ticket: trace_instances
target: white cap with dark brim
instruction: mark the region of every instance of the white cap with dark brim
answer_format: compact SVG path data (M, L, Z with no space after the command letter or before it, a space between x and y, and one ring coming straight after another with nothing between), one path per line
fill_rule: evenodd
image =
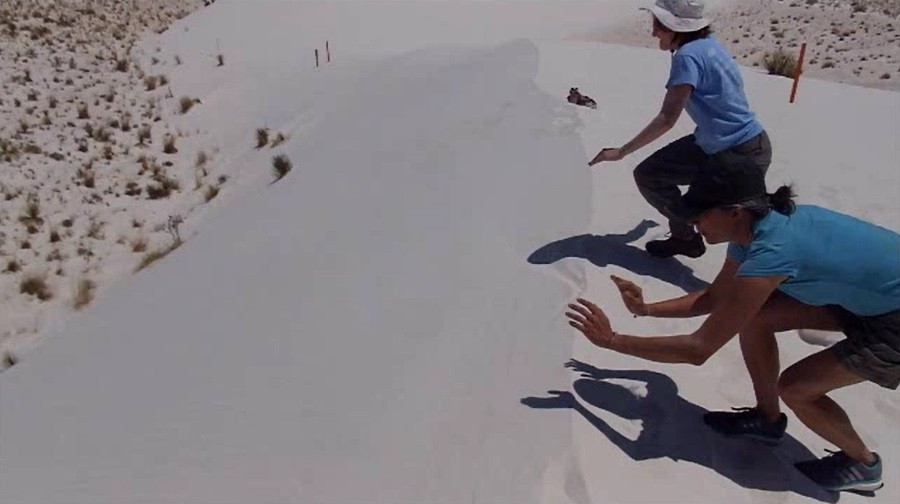
M703 16L704 4L702 0L656 0L656 4L648 8L644 7L639 9L650 11L659 21L662 25L675 32L684 33L698 31L710 25L710 20Z

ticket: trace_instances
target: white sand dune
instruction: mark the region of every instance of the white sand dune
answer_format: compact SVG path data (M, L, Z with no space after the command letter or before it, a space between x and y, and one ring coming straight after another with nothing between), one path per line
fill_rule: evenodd
M200 193L181 189L153 211L156 226L177 212L185 216L182 245L137 275L106 284L86 310L45 321L42 342L18 346L20 361L0 375L0 503L484 502L598 503L617 502L836 502L793 470L791 462L829 448L789 413L789 441L777 449L718 438L701 426L701 412L750 403L753 395L735 340L701 368L650 363L593 348L564 322L564 307L574 296L586 296L604 307L619 332L653 335L690 331L700 320L632 319L608 279L610 273L632 278L653 301L710 282L724 258L724 247L713 247L701 260L657 261L642 252L642 243L665 233L661 218L639 196L630 172L645 154L693 128L686 116L665 138L619 163L589 169L586 162L602 147L625 142L659 110L669 57L660 51L571 40L591 27L574 13L606 7L582 3L528 4L527 16L510 4L386 4L217 1L135 46L136 56L164 60L173 98L163 98L154 132L183 130L175 155L168 172L190 182L199 149L211 153L202 187L227 174L221 195L206 203ZM745 66L746 90L775 145L769 184L793 182L802 202L822 204L900 231L898 151L900 93L805 79L795 104L787 104L791 81ZM869 445L885 458L885 487L871 503L900 499L899 396L869 383L834 393ZM782 334L781 365L794 363L837 334ZM264 126L287 137L278 147L255 148L255 129ZM596 111L567 104L564 97L572 85L598 100ZM274 184L270 162L279 152L291 159L293 169ZM327 38L335 60L316 70L311 51ZM172 112L180 95L201 99L187 115ZM166 229L159 228L154 246L168 246ZM138 169L134 156L121 160L120 170ZM10 216L3 231L24 233ZM139 256L123 261L119 274L132 268ZM612 13L634 5L610 2Z

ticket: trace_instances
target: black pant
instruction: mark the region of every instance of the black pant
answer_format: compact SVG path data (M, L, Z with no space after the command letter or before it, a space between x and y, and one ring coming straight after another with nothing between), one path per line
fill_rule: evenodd
M668 218L671 234L679 238L692 238L696 232L690 224L673 216L666 210L667 206L678 200L682 195L678 185L689 185L694 176L710 155L705 153L696 143L694 135L692 134L681 138L660 149L639 164L634 171L634 177L641 194L655 209ZM726 151L750 156L765 174L771 162L772 152L768 134L764 131L748 141L728 149Z

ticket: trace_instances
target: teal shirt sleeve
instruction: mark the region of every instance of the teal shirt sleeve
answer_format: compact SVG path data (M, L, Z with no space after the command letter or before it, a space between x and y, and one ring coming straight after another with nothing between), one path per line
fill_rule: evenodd
M746 252L736 273L737 276L749 276L756 277L785 275L792 278L797 276L799 270L781 244L761 242L754 242Z
M735 243L729 242L727 249L727 256L733 260L739 263L743 263L746 257L746 253L744 249L739 245Z

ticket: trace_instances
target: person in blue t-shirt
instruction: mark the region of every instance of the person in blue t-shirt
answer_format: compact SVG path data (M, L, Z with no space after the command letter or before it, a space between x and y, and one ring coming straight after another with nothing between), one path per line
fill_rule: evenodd
M695 131L661 148L638 165L634 171L636 184L646 201L669 220L671 236L665 240L654 240L647 243L646 252L658 257L669 257L679 254L695 258L706 252L704 242L688 223L666 211L666 207L680 197L679 185L688 185L704 160L710 156L729 151L750 155L764 174L771 163L772 149L768 135L750 108L744 92L742 76L730 53L713 37L709 20L705 18L703 0L657 0L655 5L649 8L653 18L652 35L659 39L659 48L672 52L670 76L666 84L667 91L659 114L634 138L618 148L604 148L589 163L590 167L604 161L619 160L651 143L673 128L684 109L696 124Z
M873 491L881 487L881 458L865 445L842 408L827 395L830 391L867 381L895 391L900 383L900 234L868 222L818 206L794 204L792 189L786 185L768 195L762 172L749 156L729 154L710 158L691 183L686 193L667 210L693 224L709 244L728 243L728 253L720 271L710 287L681 297L653 303L645 302L640 288L628 280L612 277L628 310L636 316L682 318L709 315L700 327L690 335L639 337L615 333L602 309L582 298L569 305L569 323L599 347L656 362L702 364L738 333L742 354L754 388L757 405L732 412L709 412L703 420L718 433L776 444L782 440L788 421L780 409L781 399L805 426L841 450L830 456L796 463L797 469L827 490ZM780 371L775 332L808 329L843 332L847 338Z

